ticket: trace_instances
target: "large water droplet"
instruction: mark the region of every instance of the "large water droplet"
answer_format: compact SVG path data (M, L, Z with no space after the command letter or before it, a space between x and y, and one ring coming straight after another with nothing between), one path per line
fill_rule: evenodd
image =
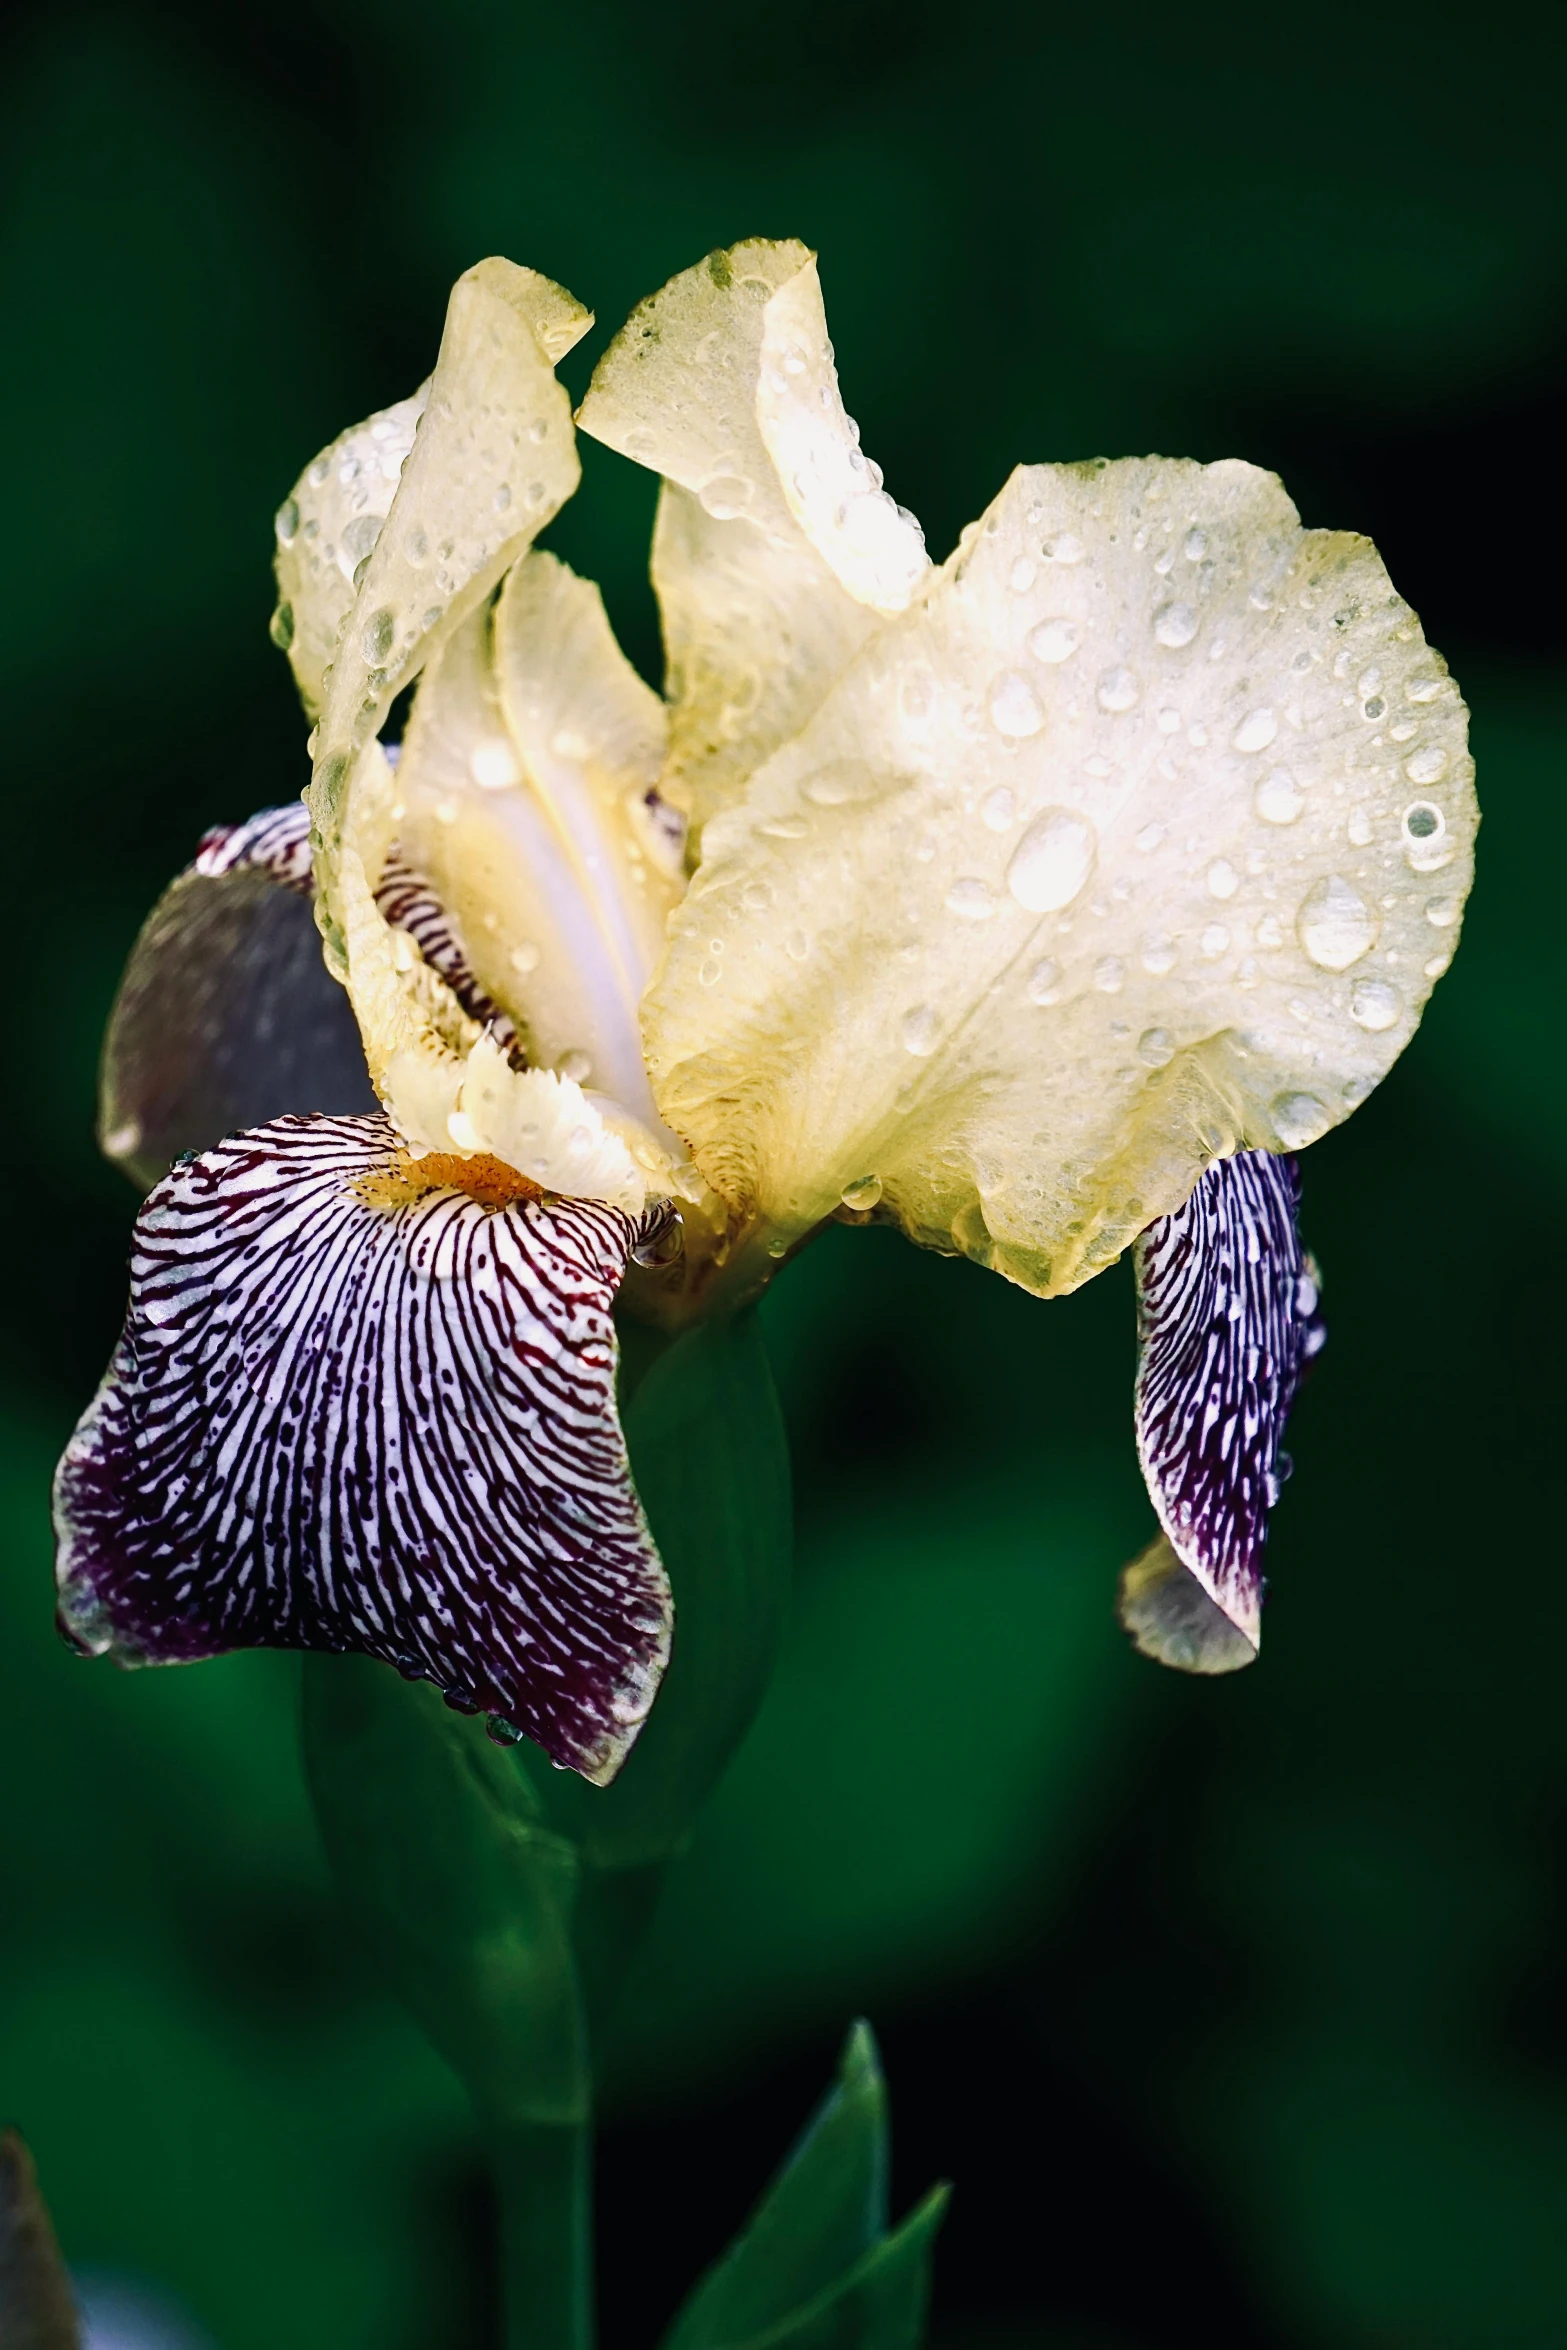
M1260 819L1273 825L1286 825L1294 823L1302 813L1305 804L1304 797L1292 773L1286 768L1278 767L1273 769L1258 783L1254 797L1255 810Z
M1164 606L1155 617L1154 628L1155 638L1161 645L1171 649L1181 649L1190 644L1197 634L1198 620L1196 610L1189 604L1177 601Z
M290 496L279 508L275 517L275 532L278 543L282 546L289 545L297 533L300 521L300 511L297 501Z
M842 1205L853 1211L862 1212L872 1209L879 1203L883 1192L883 1184L878 1176L871 1174L856 1179L845 1185L841 1194Z
M1008 671L998 676L991 685L988 702L991 721L1003 735L1015 739L1028 738L1038 733L1044 724L1044 713L1031 685L1020 673Z
M1035 659L1046 665L1056 665L1064 662L1074 654L1080 644L1080 631L1077 624L1068 618L1056 617L1044 621L1031 632L1028 641L1028 649Z
M901 1026L902 1042L908 1052L917 1057L928 1057L935 1051L940 1032L940 1017L934 1007L923 1005L913 1009L904 1016Z
M1307 1092L1280 1094L1271 1104L1271 1115L1278 1140L1288 1149L1303 1149L1321 1137L1331 1122L1330 1113L1318 1098Z
M1378 926L1373 912L1349 881L1335 873L1318 880L1301 904L1297 918L1297 934L1308 958L1321 968L1336 971L1346 969L1366 953L1375 942Z
M1058 807L1044 810L1026 828L1007 867L1007 883L1012 894L1026 910L1041 913L1061 910L1077 897L1093 870L1098 842L1093 826L1079 812Z
M1352 991L1350 1007L1352 1019L1363 1029L1379 1033L1395 1025L1402 1011L1402 998L1392 986L1377 980L1363 980L1356 983Z
M1139 698L1140 686L1134 674L1125 666L1116 666L1104 673L1098 684L1096 697L1101 708L1110 713L1121 713L1131 709Z
M1232 748L1241 753L1254 753L1269 747L1277 733L1277 720L1273 709L1265 707L1251 711L1241 720L1232 737Z
M365 624L360 638L364 657L373 668L384 664L391 651L395 639L396 625L395 614L388 608L383 607L372 614Z

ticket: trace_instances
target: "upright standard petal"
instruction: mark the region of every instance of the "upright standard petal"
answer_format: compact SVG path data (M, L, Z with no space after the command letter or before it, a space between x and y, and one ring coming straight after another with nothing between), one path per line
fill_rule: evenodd
M665 476L652 558L669 662L670 742L663 789L699 829L756 766L803 725L836 677L889 613L904 609L930 566L918 524L888 497L841 400L814 256L797 242L754 239L710 256L639 306L600 362L578 418L581 429Z
M292 1111L355 1114L376 1108L355 1021L343 990L326 969L312 908L307 810L297 801L207 836L193 865L166 889L135 942L107 1028L100 1072L99 1136L102 1147L144 1189L157 1182L177 1156L211 1145L224 1134Z
M802 732L753 777L741 804L714 820L643 1022L658 1106L737 1216L787 1243L850 1194L935 1248L959 1249L1043 1295L1072 1289L1185 1198L1208 1162L1237 1148L1295 1149L1343 1119L1390 1067L1452 951L1477 821L1462 702L1367 540L1303 529L1276 479L1245 465L1149 461L1021 469L911 608L869 642Z
M1139 1456L1163 1534L1127 1571L1122 1588L1122 1620L1142 1651L1180 1669L1219 1673L1253 1661L1259 1644L1263 1548L1284 1472L1280 1444L1301 1375L1324 1341L1316 1270L1301 1248L1297 1226L1300 1186L1297 1160L1253 1150L1214 1163L1182 1206L1150 1226L1135 1245L1140 1349L1134 1406Z
M63 1457L55 1491L62 1625L80 1647L131 1664L185 1661L252 1646L365 1652L534 1738L558 1761L601 1783L614 1774L646 1714L668 1651L669 1588L632 1487L614 1401L613 1296L630 1254L665 1211L638 1220L597 1201L546 1200L493 1161L410 1162L388 1122L378 1119L282 1118L179 1165L150 1196L137 1223L128 1323L106 1380Z
M272 621L272 639L287 655L306 713L317 718L323 701L325 673L334 660L343 626L354 604L359 576L375 547L412 447L428 393L428 386L344 432L307 466L275 517L276 569L279 599Z

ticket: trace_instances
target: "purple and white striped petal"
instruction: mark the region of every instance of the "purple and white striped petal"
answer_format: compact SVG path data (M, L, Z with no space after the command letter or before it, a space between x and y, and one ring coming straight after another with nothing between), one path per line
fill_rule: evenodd
M1258 1648L1263 1581L1261 1563L1270 1513L1289 1465L1279 1446L1304 1367L1324 1342L1315 1269L1298 1236L1299 1170L1295 1158L1251 1150L1213 1163L1182 1207L1152 1224L1135 1245L1139 1347L1135 1408L1138 1454L1163 1533L1123 1576L1120 1615L1138 1647L1161 1661L1192 1672L1223 1672L1253 1661Z
M309 811L297 800L205 834L192 866L167 889L135 944L110 1021L101 1074L100 1133L104 1149L146 1189L180 1156L288 1112L356 1114L377 1109L347 995L325 967L314 917ZM516 1065L524 1060L514 1022L479 986L457 928L431 888L393 843L376 895L387 921L406 930L470 1015L489 1028Z
M672 1609L666 1579L632 1485L616 1409L612 1301L633 1247L646 1246L666 1208L637 1219L599 1201L544 1198L495 1161L409 1161L385 1118L284 1117L180 1163L150 1195L136 1224L128 1323L104 1383L68 1447L55 1483L62 1628L79 1647L129 1664L189 1661L245 1646L363 1652L436 1684L457 1708L489 1712L500 1735L525 1731L559 1762L600 1783L613 1775L647 1713L667 1654Z

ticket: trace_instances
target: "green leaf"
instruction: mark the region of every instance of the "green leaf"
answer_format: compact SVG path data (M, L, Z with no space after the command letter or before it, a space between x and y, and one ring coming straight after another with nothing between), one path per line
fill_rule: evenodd
M542 1817L530 1785L475 1722L452 1713L430 1687L404 1683L380 1662L313 1655L305 1660L304 1748L307 1772L327 1849L340 1884L394 1985L489 2120L504 2125L578 2125L590 2111L589 2069L571 1934L579 1880L578 1854Z
M867 2254L850 2275L811 2304L764 2334L751 2337L743 2350L920 2350L929 2299L931 2252L950 2195L946 2185L935 2186L891 2235Z
M732 2247L700 2281L667 2336L664 2350L732 2350L735 2345L776 2341L824 2346L823 2350L856 2344L896 2350L916 2342L923 2317L929 2242L940 2212L927 2201L891 2238L887 2238L887 2125L885 2088L870 2028L860 2021L849 2035L834 2085Z

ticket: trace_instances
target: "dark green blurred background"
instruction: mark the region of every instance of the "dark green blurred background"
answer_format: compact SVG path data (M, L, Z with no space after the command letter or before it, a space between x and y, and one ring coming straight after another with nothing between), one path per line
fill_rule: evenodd
M511 4L87 10L57 3L11 16L0 110L6 877L3 1481L0 1485L0 2108L30 2135L73 2262L158 2296L216 2350L488 2350L488 2202L457 2089L367 1975L334 1911L299 1784L287 1658L128 1678L68 1659L51 1633L46 1481L116 1334L133 1197L91 1147L94 1053L119 965L144 910L205 827L300 789L303 733L267 625L271 512L315 447L426 372L452 277L492 250L542 267L599 309L572 386L635 298L718 242L792 232L818 246L848 402L939 556L1017 460L1156 450L1277 465L1309 522L1369 529L1469 694L1486 819L1475 908L1455 970L1395 1077L1307 1166L1308 1233L1325 1264L1332 1344L1297 1416L1263 1661L1232 1684L1186 1684L1131 1656L1112 1623L1114 1573L1149 1529L1130 1439L1131 1295L1124 1267L1052 1307L877 1234L835 1233L790 1273L767 1309L798 1458L799 1592L778 1687L659 1923L602 2160L608 2350L639 2350L730 2228L818 2089L847 2016L868 2011L888 2047L905 2199L938 2172L959 2182L938 2268L942 2350L1528 2350L1567 2342L1567 1591L1558 1560L1564 1275L1562 465L1566 195L1559 66L1524 9L934 6L932 0ZM601 580L634 654L658 659L644 563L652 484L589 444L583 493L550 541Z

